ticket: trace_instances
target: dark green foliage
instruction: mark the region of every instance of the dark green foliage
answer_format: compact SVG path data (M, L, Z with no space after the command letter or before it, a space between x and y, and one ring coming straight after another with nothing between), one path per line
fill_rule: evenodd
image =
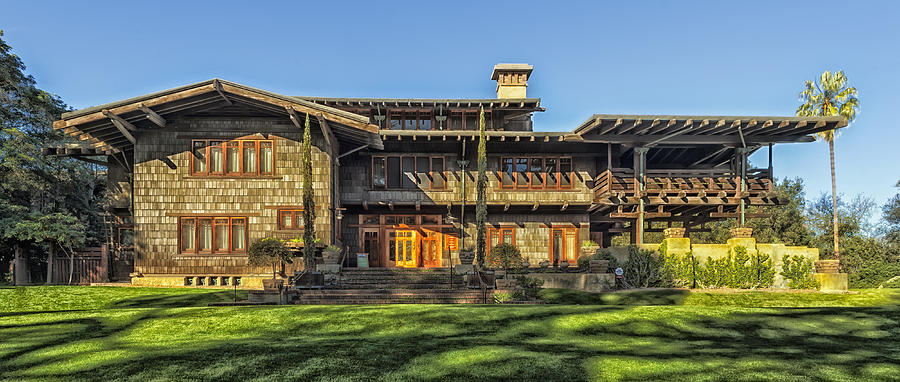
M641 249L635 246L628 247L629 254L628 259L622 266L624 273L621 282L624 287L629 288L668 287L673 285L674 281L668 278L671 275L665 274L663 269L664 261L662 256L652 251Z
M882 262L866 264L867 266L856 271L848 274L848 281L850 288L867 288L888 287L897 288L897 279L892 283L887 283L889 280L900 277L900 262L886 263ZM843 257L846 252L842 252L842 259Z
M750 268L751 284L753 288L766 288L770 287L774 284L775 270L769 255L758 253L750 256Z
M672 281L672 286L692 288L701 288L704 275L704 269L697 258L690 252L683 255L679 255L667 253L663 255L663 271L665 275L664 279Z
M36 87L36 80L25 73L25 65L6 42L0 39L0 272L4 272L16 246L25 244L30 254L32 264L40 264L48 250L49 236L78 246L85 245L96 246L106 241L100 208L105 190L105 173L99 167L69 158L47 157L41 154L41 147L71 142L61 131L53 130L50 125L68 108L58 97ZM69 227L51 222L44 217L50 216L58 222L65 221L73 223ZM78 236L84 240L63 240L66 236L70 238ZM80 229L80 233L73 233L73 229Z
M784 256L781 275L788 280L788 287L795 289L818 289L819 283L814 279L812 274L814 270L812 261L800 255Z
M519 250L516 246L506 243L502 243L492 247L492 248L486 260L488 265L492 268L512 269L521 267L523 259Z
M281 240L274 238L264 238L254 242L249 246L247 254L248 256L248 264L252 266L265 266L272 265L273 273L273 278L275 278L277 272L276 268L278 264L291 263L293 256L293 252L289 250Z
M538 298L539 293L544 283L544 281L540 279L520 275L515 277L517 286L516 296L514 295L515 299L519 300L534 299Z
M314 193L312 185L312 139L308 112L305 119L301 155L302 191L303 217L304 228L303 237L304 244L302 252L305 270L313 270L315 266L316 235L315 230L315 210Z
M477 155L476 203L476 267L483 268L486 249L486 233L485 222L487 215L486 188L488 179L486 174L487 168L486 145L484 111L482 106L479 116L479 141Z

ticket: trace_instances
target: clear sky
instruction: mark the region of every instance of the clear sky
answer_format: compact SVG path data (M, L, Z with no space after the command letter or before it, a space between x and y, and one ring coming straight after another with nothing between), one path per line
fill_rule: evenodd
M447 98L456 97L490 98L495 96L490 70L498 62L524 62L535 66L527 94L540 98L547 111L535 117L535 130L570 130L594 113L633 114L794 115L804 80L816 78L823 70L844 70L859 93L862 108L856 121L837 138L836 155L839 194L867 193L880 204L899 190L893 187L900 178L900 127L895 114L900 108L900 4L896 1L659 1L573 2L553 1L351 2L188 1L96 2L0 1L0 29L43 89L56 93L72 107L82 108L216 77L288 95L363 97ZM810 198L831 190L826 143L776 145L775 156L776 176L803 177ZM765 167L765 154L750 159Z

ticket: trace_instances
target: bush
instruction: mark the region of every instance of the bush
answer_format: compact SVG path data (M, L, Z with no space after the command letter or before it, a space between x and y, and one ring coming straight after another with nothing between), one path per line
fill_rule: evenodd
M513 293L508 292L504 291L495 291L493 295L494 301L496 303L501 304L513 301L514 297Z
M663 257L652 251L640 249L634 245L627 248L629 253L628 259L622 267L624 272L621 282L624 287L630 288L666 287L674 285L674 281L667 277L672 276L663 270L664 261Z
M887 263L880 262L876 263L871 263L862 268L857 269L854 273L849 273L848 278L849 284L851 288L875 288L880 286L887 281L897 276L900 276L900 263Z
M775 270L769 257L769 255L757 253L756 255L752 255L750 259L751 265L751 280L753 288L766 288L770 287L774 284Z
M501 243L491 248L491 250L486 259L488 265L493 268L497 268L508 269L521 267L523 259L520 252L516 246L506 243Z
M518 290L514 294L515 299L536 299L541 288L545 281L535 278L533 278L522 275L516 277Z
M672 286L692 288L698 288L702 286L702 281L704 273L704 269L691 251L684 255L666 254L662 256L664 262L663 269L665 274L664 279L672 281Z
M285 245L283 241L275 238L263 238L252 243L248 249L247 253L248 257L248 265L253 266L265 266L272 265L273 274L273 278L275 278L277 264L285 262L292 263L291 259L294 255Z
M813 277L813 265L812 261L800 255L784 256L781 275L789 281L788 286L793 289L819 289L819 283Z

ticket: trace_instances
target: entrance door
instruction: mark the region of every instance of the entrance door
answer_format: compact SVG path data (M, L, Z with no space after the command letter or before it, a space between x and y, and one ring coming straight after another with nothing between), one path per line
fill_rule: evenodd
M362 248L363 252L368 253L369 259L369 267L384 267L382 256L382 253L379 240L379 229L363 229L363 239Z
M550 256L551 262L555 265L564 260L568 261L571 265L577 261L577 242L576 238L577 230L574 228L554 228L550 230Z
M441 234L437 232L425 229L425 234L422 238L421 243L421 251L424 267L440 267L441 265L442 250L441 241Z
M395 263L397 267L418 267L418 242L417 244L418 235L415 230L396 230L395 235L396 245L395 243L396 259Z

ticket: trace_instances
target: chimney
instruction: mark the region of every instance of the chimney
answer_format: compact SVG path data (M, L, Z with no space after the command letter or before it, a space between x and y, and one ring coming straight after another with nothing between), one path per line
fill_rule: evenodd
M527 81L533 69L533 65L523 64L500 63L494 66L491 77L491 79L497 81L496 91L498 99L517 99L526 98Z

